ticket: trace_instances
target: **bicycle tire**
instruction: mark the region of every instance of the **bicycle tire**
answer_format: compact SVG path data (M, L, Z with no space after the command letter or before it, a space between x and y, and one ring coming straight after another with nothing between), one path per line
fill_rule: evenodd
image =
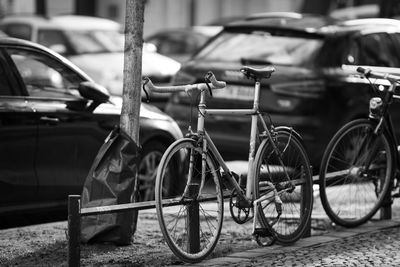
M160 162L156 180L156 192L155 197L157 214L161 230L165 240L174 254L185 262L193 263L201 261L209 255L215 247L218 241L222 227L224 202L220 180L220 176L219 169L215 167L214 162L208 153L206 156L206 177L203 188L199 190L201 184L198 178L201 173L201 147L197 146L196 141L188 138L186 138L175 142L167 149ZM162 190L164 181L171 180L164 175L168 172L168 168L175 168L180 167L181 169L179 177L181 186L176 187L172 195L164 195ZM194 153L193 168L190 170L190 155ZM189 171L193 173L194 180L188 181Z
M282 202L282 215L277 219L277 212L274 204L273 197L264 200L258 208L258 218L263 227L267 228L271 233L278 243L289 244L294 242L301 238L309 225L313 204L313 186L311 166L306 152L300 140L289 130L281 129L277 131L274 141L281 154L282 164L273 150L273 147L269 139L265 139L260 145L255 158L256 176L254 187L256 200L269 193L268 187L265 186L265 181L272 182L274 186L278 186L288 180L285 174L286 170L290 180L294 181L295 187L293 191L277 190Z
M368 146L369 142L373 136L373 131L376 124L368 119L359 119L350 122L343 126L334 136L329 143L325 151L322 159L319 177L320 195L321 202L326 213L333 222L344 227L355 227L364 223L373 217L381 205L385 195L388 191L390 182L394 174L394 157L393 148L391 148L391 139L384 130L376 139L376 155L370 155L372 161L369 170L365 170L365 166L371 147ZM366 149L360 147L367 145Z

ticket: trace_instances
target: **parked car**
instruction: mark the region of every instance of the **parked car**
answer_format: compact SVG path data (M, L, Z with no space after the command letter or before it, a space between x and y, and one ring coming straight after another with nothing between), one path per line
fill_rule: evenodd
M145 38L146 43L154 45L157 52L174 59L181 63L186 61L201 47L212 37L222 30L222 27L218 26L194 26L192 27L184 28L168 29L162 30L151 35Z
M72 63L53 51L35 43L19 39L9 38L0 38L0 165L0 216L7 213L45 209L65 209L68 195L81 193L84 182L94 158L109 132L119 123L122 102L120 97L113 97L110 102L108 92ZM157 164L167 146L177 139L183 137L179 127L170 117L161 112L158 108L142 103L140 113L140 144L142 148L139 169L139 190L142 199L151 197Z
M214 90L213 95L207 102L208 108L251 108L253 89L252 81L246 79L239 70L243 64L260 68L270 64L275 65L276 71L269 80L262 80L260 105L261 109L269 114L275 125L290 125L302 135L315 171L318 170L321 157L326 145L336 130L351 119L368 116L368 104L372 91L368 81L356 75L355 66L364 66L378 69L383 68L385 72L400 73L400 21L387 19L367 19L339 21L330 18L308 15L292 16L262 16L230 23L188 62L184 64L173 80L173 84L181 84L203 82L206 71L212 71L218 79L226 81L228 85L225 90ZM248 143L250 128L250 119L219 115L211 118L207 123L206 128L226 159L247 159ZM165 111L176 120L182 129L187 130L191 105L196 101L196 94L190 98L187 94L180 93L172 96ZM396 124L400 125L400 104L394 104L393 108L399 111L392 112ZM386 84L380 80L374 81L378 86ZM396 127L398 135L400 127Z
M124 44L124 35L121 31L121 25L113 21L101 18L71 15L57 16L47 18L35 16L17 16L6 17L0 21L0 29L4 31L9 36L33 41L43 45L63 55L88 74L98 83L106 87L112 95L121 96L123 87ZM172 59L147 49L143 49L142 68L142 72L144 76L148 76L159 83L169 83L172 76L177 72L180 67L180 63ZM167 96L157 94L155 95L151 94L152 103L163 109Z

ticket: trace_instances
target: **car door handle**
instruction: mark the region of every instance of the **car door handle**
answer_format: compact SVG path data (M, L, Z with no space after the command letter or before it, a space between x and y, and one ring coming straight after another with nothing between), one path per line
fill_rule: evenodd
M40 116L40 121L43 122L51 124L58 124L59 122L59 118L54 117L42 116L41 118Z

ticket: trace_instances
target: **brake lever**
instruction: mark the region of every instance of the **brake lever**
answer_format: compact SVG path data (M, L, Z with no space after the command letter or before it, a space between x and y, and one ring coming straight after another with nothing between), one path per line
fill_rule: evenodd
M148 93L146 89L145 90L145 85L149 82L149 78L148 77L144 77L143 76L142 81L144 81L142 84L142 88L146 95L146 102L148 103L150 102L150 98Z
M211 79L210 81L209 77L211 74L212 73L207 73L205 77L204 76L205 81L205 85L206 84L209 91L211 97L213 97L212 90L210 86L209 87L209 83L211 83Z

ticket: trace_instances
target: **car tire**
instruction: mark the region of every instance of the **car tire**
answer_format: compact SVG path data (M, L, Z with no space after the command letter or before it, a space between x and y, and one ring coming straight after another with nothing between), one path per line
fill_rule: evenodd
M167 148L167 145L162 143L158 141L151 141L143 146L141 153L141 157L138 170L138 201L147 201L154 200L155 184L157 169L163 154ZM166 189L169 191L172 190L172 183L170 183L170 187Z

